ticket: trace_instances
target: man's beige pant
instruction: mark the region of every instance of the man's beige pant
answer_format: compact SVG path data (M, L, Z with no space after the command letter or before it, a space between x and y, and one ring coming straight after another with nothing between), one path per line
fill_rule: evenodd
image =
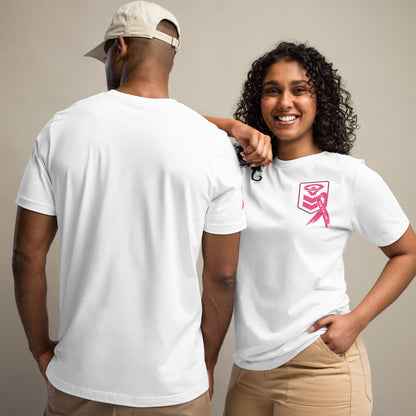
M48 382L48 400L44 416L211 416L211 406L208 392L189 402L182 404L172 406L140 408L117 405L93 401L70 395L58 390Z
M329 349L319 336L315 342L287 363L273 370L261 371L251 371L240 368L234 365L226 401L224 416L370 416L372 408L372 398L370 369L366 349L360 336L344 356L340 356Z

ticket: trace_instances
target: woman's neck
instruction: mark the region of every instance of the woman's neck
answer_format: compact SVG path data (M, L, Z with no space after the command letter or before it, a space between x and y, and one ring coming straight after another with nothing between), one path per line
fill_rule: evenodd
M281 160L290 160L308 156L322 152L322 150L317 147L314 142L308 143L309 144L302 143L290 142L278 141L278 158Z

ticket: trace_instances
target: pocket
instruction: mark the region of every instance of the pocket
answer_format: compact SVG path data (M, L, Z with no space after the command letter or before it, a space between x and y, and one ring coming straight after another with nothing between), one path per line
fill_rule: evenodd
M236 365L237 364L233 364L232 370L229 383L228 386L228 391L229 391L237 384L244 370Z
M346 360L329 349L319 337L310 347L310 353L304 356L304 360L289 361L286 366L288 379L287 390L287 402L295 404L316 407L333 407L339 410L338 414L342 415L345 409L345 416L349 415L350 403L351 403L350 390L351 384L349 370Z
M371 370L367 352L365 345L360 334L356 341L357 347L360 355L360 359L365 383L365 387L366 393L368 399L372 404L373 398L372 394L371 377Z
M323 340L320 336L317 338L317 342L321 349L331 357L337 360L338 361L345 361L345 355L340 355L331 350Z
M236 389L243 393L247 396L254 397L260 397L264 394L263 390L264 386L265 371L261 371L249 370L241 368L235 366L237 368L234 373L234 367L231 378L228 392L231 392L232 389Z

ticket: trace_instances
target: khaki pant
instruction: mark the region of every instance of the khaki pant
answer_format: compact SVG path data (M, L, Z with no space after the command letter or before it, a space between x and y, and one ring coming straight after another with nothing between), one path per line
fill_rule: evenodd
M344 356L340 356L329 349L319 336L314 343L284 365L275 369L264 371L253 371L242 369L234 365L231 378L225 406L225 416L370 416L372 408L372 398L370 369L366 349L360 336Z
M189 402L182 404L170 406L141 408L116 405L93 401L70 395L58 390L48 382L48 400L44 416L211 416L211 406L208 392Z

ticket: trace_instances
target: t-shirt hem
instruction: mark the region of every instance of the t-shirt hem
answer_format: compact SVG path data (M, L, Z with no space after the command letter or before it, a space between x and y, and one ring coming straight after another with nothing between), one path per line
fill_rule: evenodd
M238 232L244 230L247 226L246 220L242 220L237 223L235 223L231 225L205 225L204 227L204 231L205 231L212 234L230 234Z
M259 362L254 363L243 360L238 358L239 357L234 353L234 363L240 368L252 371L265 371L274 369L281 366L291 360L305 349L314 343L318 337L325 333L326 329L321 330L316 332L307 342L296 349L286 354L281 356L277 359L273 360L267 360Z
M158 397L143 397L131 396L123 394L99 391L81 387L66 382L58 378L48 367L46 374L49 381L56 389L68 394L90 400L106 403L134 407L152 407L171 406L185 403L195 399L203 394L207 391L209 386L207 380L201 383L184 393L173 395Z
M56 216L56 211L55 207L54 207L33 201L26 198L20 195L18 195L15 202L17 205L23 208L36 212L43 214L52 216Z

